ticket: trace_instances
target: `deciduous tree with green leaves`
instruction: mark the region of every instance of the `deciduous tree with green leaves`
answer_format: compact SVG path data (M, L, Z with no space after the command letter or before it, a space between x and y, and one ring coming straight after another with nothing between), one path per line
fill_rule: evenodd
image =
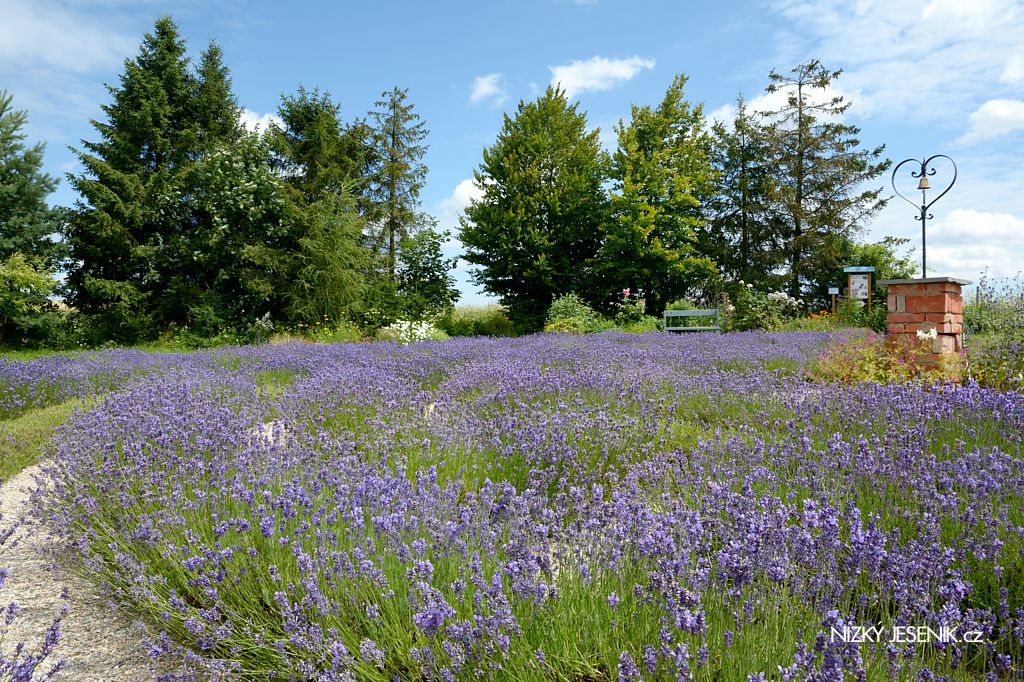
M452 274L458 258L446 258L443 252L443 245L448 233L426 228L400 242L398 252L398 267L396 273L396 292L403 319L418 321L433 319L451 309L459 297Z
M677 75L657 107L632 105L631 122L617 125L618 147L613 157L611 174L614 184L611 200L612 219L608 223L606 239L600 251L602 271L615 292L624 288L639 288L645 295L647 312L660 315L666 303L678 298L703 293L707 281L716 271L716 262L698 250L698 229L704 225L704 205L715 190L715 172L712 166L712 138L705 124L701 105L691 106L684 96L685 76Z
M774 152L775 184L772 200L785 225L789 288L791 296L802 297L816 271L831 271L837 264L843 247L887 202L882 197L883 188L865 189L864 185L874 180L889 167L890 162L882 157L884 146L861 148L859 128L841 121L851 104L833 90L831 85L843 72L827 70L817 59L796 66L788 75L771 72L767 93L785 93L787 102L776 111L767 112L769 143Z
M488 292L499 296L520 329L534 330L542 328L548 306L559 295L576 292L589 301L604 300L604 293L599 286L598 258L608 217L608 202L603 186L608 176L609 161L599 142L599 130L588 130L586 115L578 110L578 104L570 104L563 90L550 87L534 102L521 101L514 116L506 115L496 142L484 150L482 162L473 175L483 195L471 203L460 222L460 238L466 248L465 260L479 267L472 278Z

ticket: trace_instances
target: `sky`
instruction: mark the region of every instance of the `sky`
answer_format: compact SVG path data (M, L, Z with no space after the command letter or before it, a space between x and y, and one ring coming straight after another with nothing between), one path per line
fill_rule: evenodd
M885 146L885 155L895 162L945 153L959 168L955 187L932 207L927 236L928 276L1011 278L1024 268L1024 0L723 0L708 2L621 0L413 1L369 2L295 0L291 2L170 0L0 0L0 88L13 94L15 108L29 111L28 141L46 143L45 170L58 178L81 171L70 148L98 138L89 121L103 118L101 106L111 100L106 84L116 85L126 60L136 56L142 35L165 13L174 17L194 59L211 39L220 44L248 125L266 127L283 94L293 94L299 85L329 91L347 121L365 116L386 89L403 87L430 131L423 207L455 234L462 209L479 193L472 180L484 148L494 142L504 116L558 82L583 110L609 150L615 146L614 125L629 117L630 104L657 105L676 73L687 75L686 96L711 118L728 121L739 93L755 108L772 108L774 100L764 92L771 70L784 73L812 57L842 74L833 89L852 103L843 120L860 128L863 147ZM867 228L866 241L890 236L910 238L919 262L921 233L917 207L895 197ZM465 304L482 303L487 297L469 281L469 265L461 261L456 274ZM50 202L70 206L77 198L64 179ZM916 201L916 180L901 172L896 187ZM940 158L932 187L944 188L953 174ZM889 172L874 182L892 196ZM446 247L453 256L461 250L455 239Z

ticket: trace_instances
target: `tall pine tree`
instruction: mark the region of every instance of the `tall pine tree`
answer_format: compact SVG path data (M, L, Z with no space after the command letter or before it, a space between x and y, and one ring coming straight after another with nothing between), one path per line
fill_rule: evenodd
M61 245L54 242L52 235L59 230L62 211L48 207L47 197L56 187L56 180L42 171L44 145L40 143L30 146L25 145L26 134L22 130L27 122L27 112L12 110L13 97L4 91L0 91L0 343L10 342L16 331L21 337L27 329L38 327L43 318L38 315L51 305L47 297L57 285L51 275L62 254Z
M776 291L783 281L779 270L785 266L783 225L771 201L774 192L775 178L770 136L758 116L749 110L741 96L737 102L736 115L730 128L721 123L714 125L715 145L715 166L717 173L717 189L708 204L709 220L702 242L704 250L715 258L724 274L735 280L742 280L766 291Z
M842 71L828 71L816 59L796 66L788 76L772 71L767 91L786 93L786 103L776 111L768 112L770 144L775 151L772 162L775 169L776 191L772 200L785 226L790 295L800 298L816 271L833 270L837 264L843 248L886 203L881 189L863 189L864 184L875 179L889 167L889 161L881 157L885 146L862 149L858 137L859 129L840 120L851 104L830 91L832 84Z
M126 61L118 88L107 86L113 101L103 107L106 121L92 121L100 140L84 142L77 153L85 171L69 179L82 197L66 230L73 261L66 285L72 302L89 319L94 340L134 341L172 324L193 324L195 311L210 308L204 292L211 288L210 273L200 268L197 254L207 232L214 227L207 214L193 206L197 188L190 184L193 167L208 151L238 141L241 131L238 105L231 93L230 80L219 49L213 44L203 53L197 75L192 71L184 43L172 18L163 16L144 37L137 57Z
M422 160L428 148L423 143L428 134L426 124L413 110L413 105L407 102L409 91L396 88L383 94L371 115L375 164L371 174L369 188L373 207L370 213L370 219L374 232L372 236L376 249L385 254L387 278L389 282L394 283L397 258L397 249L400 241L415 233L419 228L432 226L434 221L420 210L420 193L426 179L427 169Z
M57 187L57 180L42 171L45 144L25 145L26 134L22 131L28 120L27 112L12 109L13 97L5 91L0 91L0 259L8 258L17 252L41 259L50 267L56 266L61 256L61 247L51 237L59 231L61 212L48 206L47 198Z

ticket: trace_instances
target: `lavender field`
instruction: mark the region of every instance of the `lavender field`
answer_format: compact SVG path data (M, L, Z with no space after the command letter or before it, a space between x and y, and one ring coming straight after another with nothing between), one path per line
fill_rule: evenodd
M71 397L92 397L49 445L51 482L40 494L41 511L76 564L148 623L153 653L177 661L183 679L342 680L840 680L1019 679L1024 668L1024 396L976 388L823 384L806 380L803 367L829 340L824 333L538 335L516 339L461 339L438 343L261 346L170 356L121 351L3 364L0 408L7 416ZM839 636L869 625L883 635L859 644Z

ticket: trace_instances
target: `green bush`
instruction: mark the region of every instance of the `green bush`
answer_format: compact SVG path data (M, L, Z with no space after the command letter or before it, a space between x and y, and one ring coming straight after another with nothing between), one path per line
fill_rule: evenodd
M554 300L548 310L546 320L545 331L558 332L585 333L596 331L612 326L576 294L568 293Z
M691 299L689 298L682 298L669 302L666 306L666 310L690 310L701 309L701 306Z
M654 331L659 331L663 329L663 320L652 316L644 316L638 320L619 327L620 330L627 333L644 333Z
M783 324L800 316L804 304L799 300L793 298L782 292L764 293L755 290L748 284L741 288L736 298L733 310L730 311L728 327L728 331L745 331L750 330L777 331L781 329Z

